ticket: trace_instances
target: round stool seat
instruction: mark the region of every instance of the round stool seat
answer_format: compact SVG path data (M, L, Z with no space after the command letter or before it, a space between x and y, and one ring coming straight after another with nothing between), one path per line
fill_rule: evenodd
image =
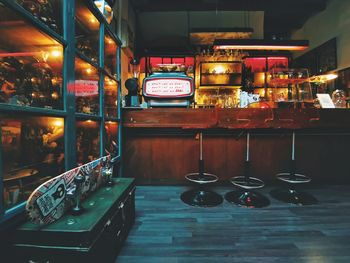
M216 175L208 173L202 173L204 174L196 173L190 173L185 176L185 178L188 180L195 183L202 184L206 184L213 183L218 181L218 177Z
M231 178L230 182L234 185L240 188L246 189L247 190L254 189L263 188L265 184L264 183L263 181L257 178L251 177L246 178L245 176L238 176Z
M307 183L311 181L311 178L310 178L305 175L300 174L284 173L278 173L276 176L276 178L282 181L293 184Z

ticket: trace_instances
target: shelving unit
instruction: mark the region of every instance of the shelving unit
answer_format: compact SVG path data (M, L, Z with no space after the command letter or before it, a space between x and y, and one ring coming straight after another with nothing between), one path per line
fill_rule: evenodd
M250 82L251 88L255 89L255 93L259 93L260 97L264 97L266 100L270 96L272 92L268 84L270 79L268 72L274 68L288 68L289 64L289 57L285 56L273 56L268 55L264 56L260 56L248 57L244 59L243 66L243 77L246 82Z
M23 211L25 200L33 189L44 181L89 160L105 155L105 149L110 150L112 140L120 142L121 131L120 118L120 50L121 42L113 30L118 22L113 19L109 24L92 0L77 0L73 1L51 0L38 6L35 1L9 0L0 0L0 164L0 223ZM11 176L31 170L36 172L17 180L8 180ZM121 151L119 146L119 161Z
M223 62L204 62L200 63L200 86L236 86L241 85L242 81L242 62Z

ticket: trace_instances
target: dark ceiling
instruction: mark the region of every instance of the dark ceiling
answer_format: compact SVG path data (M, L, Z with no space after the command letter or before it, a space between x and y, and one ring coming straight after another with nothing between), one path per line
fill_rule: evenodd
M163 12L176 11L212 11L216 10L223 11L265 11L264 30L265 38L270 38L274 35L278 37L288 37L291 31L301 28L308 18L317 13L325 10L328 0L130 0L131 3L136 13L143 12L159 11Z

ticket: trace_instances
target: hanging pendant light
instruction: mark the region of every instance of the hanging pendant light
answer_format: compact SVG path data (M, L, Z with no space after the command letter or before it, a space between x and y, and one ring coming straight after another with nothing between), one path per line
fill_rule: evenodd
M301 51L307 49L309 46L309 40L276 40L254 39L216 39L214 42L214 49L217 50L233 49L244 50L275 50L296 51Z

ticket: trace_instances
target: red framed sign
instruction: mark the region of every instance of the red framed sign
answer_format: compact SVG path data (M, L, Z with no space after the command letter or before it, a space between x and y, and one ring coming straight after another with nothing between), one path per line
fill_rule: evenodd
M144 95L148 97L161 98L173 98L188 97L193 95L193 84L192 79L188 78L183 78L169 77L167 78L155 78L145 79L143 87L143 91Z

